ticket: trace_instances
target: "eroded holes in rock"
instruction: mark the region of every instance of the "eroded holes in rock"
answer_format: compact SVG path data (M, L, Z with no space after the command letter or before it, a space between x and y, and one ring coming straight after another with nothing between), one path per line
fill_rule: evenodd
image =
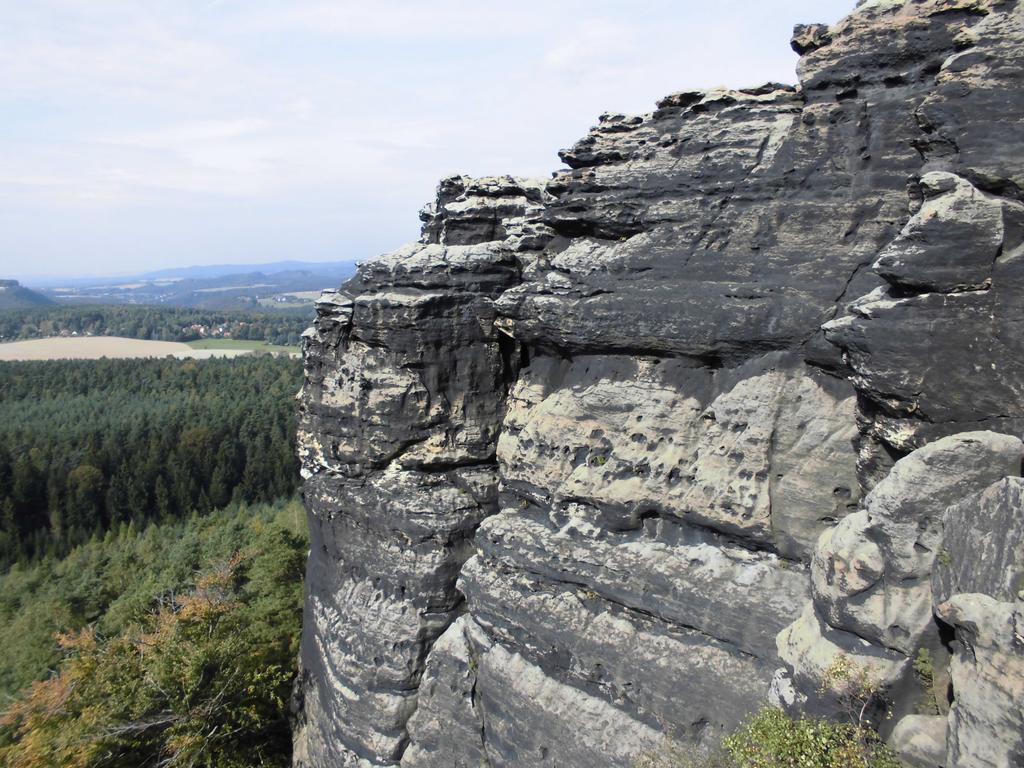
M852 492L849 488L844 486L840 486L833 489L833 496L841 499L848 500L852 497Z
M920 543L920 541L915 542L913 547L916 553L921 554L926 554L931 552L932 550Z
M597 440L603 438L605 433L602 429L594 429L590 434L590 439Z
M646 436L641 433L637 433L630 434L630 441L636 444L644 444L648 442Z
M575 449L573 456L572 463L574 467L584 464L589 453L589 449L583 445Z
M666 479L669 485L675 485L679 483L681 479L681 471L677 468L673 468L668 474Z

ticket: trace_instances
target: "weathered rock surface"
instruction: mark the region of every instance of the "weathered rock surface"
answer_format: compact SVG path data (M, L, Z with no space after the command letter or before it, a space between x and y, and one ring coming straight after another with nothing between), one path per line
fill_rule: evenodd
M896 727L882 726L909 761L970 767L1014 765L1021 731L1021 471L1024 413L1024 4L1009 0L872 0L837 25L796 28L799 85L675 93L642 117L610 114L561 157L567 166L549 181L450 177L422 213L422 239L369 262L341 290L325 292L306 342L299 439L312 533L299 703L296 766L536 766L624 768L671 736L697 750L709 747L765 702L828 713L838 704L819 684L837 658L847 657L880 681ZM927 691L913 668L924 650L937 667Z
M947 764L1005 768L1024 764L1024 478L1011 476L947 509L943 519L943 548L931 577L937 616L956 629L955 650L951 668L955 698L950 713Z
M522 375L511 394L498 450L504 486L525 500L562 507L572 503L592 509L598 526L617 531L638 528L643 518L665 517L737 536L797 558L806 555L820 531L855 507L859 493L852 442L855 437L853 396L843 384L804 366L800 360L772 353L730 370L712 370L688 360L630 356L581 356L568 361L547 357L538 357Z
M902 760L913 768L933 768L945 764L948 730L946 718L938 715L907 715L894 728L891 738L892 746Z
M932 572L932 590L938 604L959 593L985 594L998 601L1011 603L1017 600L1024 600L1024 482L1018 477L1007 477L975 495L947 508L942 520L942 553Z
M780 654L792 670L798 683L810 694L840 653L871 670L875 680L892 689L906 676L918 649L927 647L926 633L937 633L933 623L932 568L943 546L944 515L947 507L1009 475L1020 474L1024 445L1018 438L983 432L959 434L929 444L897 462L890 474L866 496L863 510L846 518L819 538L811 569L813 603L807 614L779 635Z
M463 599L454 587L460 567L472 552L472 534L482 518L497 511L497 475L494 455L507 383L513 379L519 362L494 329L494 298L518 279L519 264L507 243L483 240L514 227L537 187L498 179L480 193L489 202L476 217L461 211L450 228L457 243L448 243L448 197L439 198L439 212L428 218L426 242L412 245L362 266L343 292L326 292L317 306L318 320L306 335L306 377L301 398L299 438L311 535L299 697L305 722L297 742L296 764L316 766L395 763L408 745L407 722L413 711L426 657L434 641L456 617Z

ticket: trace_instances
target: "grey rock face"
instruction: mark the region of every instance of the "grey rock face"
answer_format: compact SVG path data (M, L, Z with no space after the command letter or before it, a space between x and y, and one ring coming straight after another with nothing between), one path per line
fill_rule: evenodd
M1024 598L1024 482L1018 477L1007 477L975 495L947 508L943 517L942 554L932 571L932 589L937 603L942 603L954 595L964 593L985 594L998 601L1011 603Z
M982 194L965 180L952 174L933 172L921 178L920 188L925 200L897 238L885 248L873 266L874 270L894 286L914 291L936 291L948 293L985 289L991 285L993 268L1002 251L1007 227L1019 227L1021 207Z
M472 550L472 535L480 520L497 510L497 476L494 455L506 388L518 362L494 329L494 298L518 279L518 261L505 243L473 241L506 230L503 215L522 216L522 205L487 206L476 215L464 208L452 230L459 244L448 243L448 226L429 220L424 240L362 266L343 292L327 292L317 305L318 319L305 338L306 378L300 400L300 449L311 532L299 697L304 719L296 751L296 765L395 764L408 744L406 723L415 709L417 689L431 644L457 616L462 597L454 588L459 569ZM482 183L490 203L506 194L518 200L532 187L501 180Z
M469 244L502 240L508 248L519 251L543 247L554 234L540 222L544 205L550 199L543 181L516 179L509 176L479 179L455 176L443 180L439 183L436 201L420 211L420 218L423 223L421 243Z
M325 292L305 341L306 379L300 399L300 445L312 534L302 660L296 766L604 766L624 768L671 736L696 751L711 747L765 701L827 714L837 703L819 684L837 658L850 658L882 683L894 716L893 743L921 766L941 753L949 766L1012 765L1019 724L1019 536L985 537L998 528L1015 531L1024 432L1024 200L1021 195L1023 4L1001 0L871 0L834 27L797 27L800 85L686 92L667 97L647 116L609 115L561 156L567 166L548 182L451 176L422 213L422 239L365 264L342 290ZM936 663L934 686L953 678L951 714L917 714L928 698L912 668L923 648Z
M848 388L790 358L775 354L756 358L740 368L715 371L685 360L621 356L580 356L567 363L547 356L536 359L523 373L512 393L497 452L505 485L529 502L590 508L598 526L620 531L639 528L644 518L664 517L747 539L798 559L807 554L817 534L855 507L859 491L854 470L854 400Z
M862 425L869 442L876 445L870 463L882 463L872 478L877 481L887 468L886 454L907 452L934 438L968 429L992 429L1019 435L1024 429L1021 392L1022 338L1022 213L1020 141L1024 138L1024 120L1009 93L1019 93L1024 75L1024 13L1018 5L996 2L967 2L936 7L936 11L964 16L953 40L958 50L942 60L932 88L914 112L924 135L915 142L924 159L920 183L911 187L914 216L902 233L880 256L876 266L888 285L850 306L851 313L826 327L829 339L844 349L864 406Z
M934 768L945 764L948 730L946 718L941 716L907 715L897 724L891 737L891 745L903 761L913 768Z
M949 667L951 708L948 717L906 715L892 732L892 743L911 766L1015 766L1024 758L1024 697L1024 646L1020 632L1024 577L1024 481L1020 476L1024 445L1018 438L988 433L965 433L933 442L897 462L892 472L866 496L864 511L848 516L834 529L821 535L812 566L813 601L799 620L779 634L780 651L799 690L811 696L829 668L841 654L872 675L898 713L915 702L933 707L935 691L919 690L910 671L912 660L927 661L926 684L944 672L930 652L945 643L953 648ZM940 626L954 630L954 638L944 639Z
M957 628L957 648L951 665L952 683L956 697L949 715L949 737L947 743L947 765L986 768L1013 768L1024 763L1024 654L1021 641L1024 631L1024 615L1020 601L1009 603L997 601L986 595L955 595L938 609L940 618Z
M864 510L845 518L834 528L820 535L811 568L814 619L806 616L779 635L780 654L807 689L812 690L840 652L871 669L878 681L891 688L905 675L917 650L922 647L926 633L933 629L931 572L943 540L943 516L947 507L1003 477L1020 472L1024 444L1017 438L991 433L966 433L933 442L897 462L890 474L869 493L864 502ZM883 651L886 664L878 664L878 652ZM841 635L849 635L845 641L835 639Z
M948 765L1008 768L1024 763L1024 587L1024 478L1011 476L947 509L943 519L943 549L931 577L937 616L956 629L955 651L951 667L955 698L949 716Z
M872 406L866 414L873 416L870 435L896 450L907 451L927 440L977 425L1013 432L1024 431L1021 379L1024 350L1019 332L1024 325L1024 309L1019 300L1024 290L1024 240L1024 205L983 194L959 176L936 172L925 175L920 184L925 200L898 237L883 251L873 267L890 283L849 305L850 313L826 325L827 338L845 349L846 358L855 371L854 384Z

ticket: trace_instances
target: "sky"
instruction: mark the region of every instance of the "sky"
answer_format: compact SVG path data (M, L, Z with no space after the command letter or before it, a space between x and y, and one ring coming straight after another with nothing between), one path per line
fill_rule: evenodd
M417 210L432 198L437 180L452 173L546 176L561 167L556 152L583 136L601 112L644 113L666 94L695 87L750 86L768 81L795 82L796 57L787 46L794 23L837 22L856 0L375 0L0 0L0 278L126 274L176 266L285 260L329 261L371 258L418 236Z

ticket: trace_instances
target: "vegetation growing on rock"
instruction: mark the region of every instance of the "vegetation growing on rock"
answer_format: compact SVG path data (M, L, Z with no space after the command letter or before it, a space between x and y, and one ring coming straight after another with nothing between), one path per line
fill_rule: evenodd
M711 755L693 755L693 747L685 747L669 742L658 752L642 756L635 764L635 768L783 768L787 766L806 768L900 768L901 763L891 750L882 743L876 732L867 727L810 717L792 718L779 709L768 707L754 715L732 734L723 740L721 752Z

